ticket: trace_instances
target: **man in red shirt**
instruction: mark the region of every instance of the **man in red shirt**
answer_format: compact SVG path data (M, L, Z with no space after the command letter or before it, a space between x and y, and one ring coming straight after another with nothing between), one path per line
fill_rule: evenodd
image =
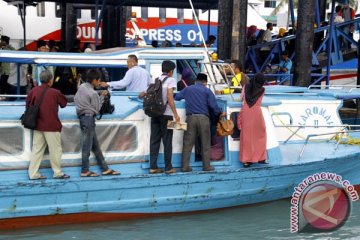
M67 104L67 98L58 90L51 88L53 81L53 77L49 70L43 70L40 75L41 86L36 87L29 92L26 101L26 108L37 103L45 90L45 94L43 100L40 104L37 119L37 124L33 134L33 145L29 168L28 170L29 178L33 180L38 179L44 179L47 178L39 173L39 168L47 145L49 149L51 167L54 173L53 177L56 179L67 179L69 176L61 172L61 166L60 162L62 154L61 137L61 133L62 125L58 116L58 106L64 108Z

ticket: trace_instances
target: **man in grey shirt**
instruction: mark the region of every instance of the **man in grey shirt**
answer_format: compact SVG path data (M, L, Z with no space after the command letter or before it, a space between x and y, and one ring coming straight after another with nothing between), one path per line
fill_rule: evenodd
M142 92L146 91L151 82L150 74L143 68L138 66L138 58L134 55L129 55L128 58L127 62L128 68L129 69L122 80L110 82L102 82L101 85L104 88L108 87L116 89L121 89L126 88L126 91L138 92Z
M82 132L82 162L81 177L95 177L99 176L99 175L89 170L89 163L90 151L93 150L98 164L102 171L102 175L116 175L120 174L119 172L109 169L106 163L103 155L96 135L95 128L95 117L99 112L105 97L109 93L105 90L101 91L101 96L93 89L99 87L100 80L101 76L101 72L96 69L91 69L86 72L85 79L87 83L83 83L79 88L74 98L74 100L76 107L76 111L80 121L80 125Z

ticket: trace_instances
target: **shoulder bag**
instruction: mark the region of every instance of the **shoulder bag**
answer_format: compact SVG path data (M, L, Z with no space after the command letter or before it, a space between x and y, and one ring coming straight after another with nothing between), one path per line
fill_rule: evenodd
M24 127L32 130L36 128L37 123L38 113L39 107L43 99L48 88L49 87L45 87L40 98L36 104L35 105L31 105L27 108L26 109L24 113L21 117L21 122Z

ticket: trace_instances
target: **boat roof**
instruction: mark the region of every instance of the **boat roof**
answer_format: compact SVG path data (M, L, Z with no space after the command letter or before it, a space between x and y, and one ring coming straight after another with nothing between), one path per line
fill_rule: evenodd
M300 99L298 98L305 99L322 100L341 99L343 100L360 98L360 90L359 86L330 86L326 89L325 86L318 86L323 88L321 89L317 89L316 86L312 86L312 88L292 86L275 85L277 86L265 86L265 94L274 98L291 99Z
M104 67L110 67L127 66L126 62L128 55L133 54L139 58L139 65L145 66L145 60L166 60L189 59L196 59L203 60L206 55L206 50L203 48L177 48L120 48L110 49L103 51L99 51L88 53L63 53L24 51L12 51L0 50L0 62L7 62L23 64L34 64L46 66L46 65L61 66Z
M189 0L179 0L175 1L161 0L133 0L129 1L125 0L107 0L105 5L122 6L141 6L156 7L179 8L190 8ZM195 9L216 9L218 5L218 0L192 0ZM95 0L46 0L49 1L64 3L89 4L91 5L95 4ZM39 1L29 0L23 0L24 3L32 5L33 3ZM18 0L5 0L5 2L11 3L15 4L19 2Z

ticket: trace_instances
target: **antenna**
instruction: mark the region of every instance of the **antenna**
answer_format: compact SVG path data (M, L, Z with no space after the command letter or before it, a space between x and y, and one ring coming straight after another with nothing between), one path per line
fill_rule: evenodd
M196 22L200 34L200 38L204 45L204 46L206 53L206 58L205 56L206 61L205 63L207 62L212 63L212 59L209 56L209 51L206 44L202 30L200 26L198 18L196 14L194 6L192 2L192 0L189 0L190 5ZM208 72L210 78L213 83L216 83L214 74L212 74L211 70L210 72L207 65L208 64L204 64L205 67L207 72ZM215 92L215 85L212 85L214 90ZM211 68L210 70L212 69L212 66L209 67Z

